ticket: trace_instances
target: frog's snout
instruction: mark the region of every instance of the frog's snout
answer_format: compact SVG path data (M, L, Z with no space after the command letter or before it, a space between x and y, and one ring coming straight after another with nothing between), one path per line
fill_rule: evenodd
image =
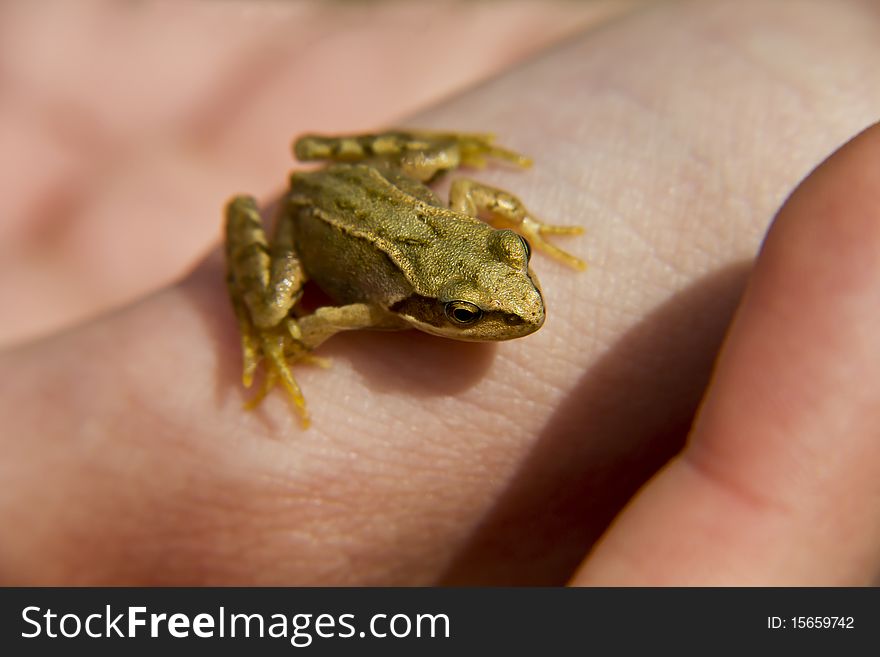
M545 311L542 303L534 305L531 309L517 312L504 314L503 321L512 332L516 332L510 337L521 337L532 333L538 330L543 324L545 320Z
M543 324L545 320L546 315L544 309L543 304L541 304L540 308L529 315L526 319L527 324L531 327L533 327L532 330L538 330Z

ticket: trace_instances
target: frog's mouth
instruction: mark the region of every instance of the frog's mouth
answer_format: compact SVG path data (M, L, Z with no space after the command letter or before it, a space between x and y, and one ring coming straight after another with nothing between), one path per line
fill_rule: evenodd
M411 322L416 328L432 334L463 341L503 341L523 337L536 331L542 326L544 319L543 315L531 321L514 314L506 313L486 313L479 321L468 327L456 326L449 322L444 326L425 325L417 322Z
M466 336L460 336L456 339L480 341L501 341L523 337L537 331L544 324L545 316L543 310L529 317L525 317L512 313L487 313L478 325L474 327L473 333Z
M465 341L501 341L522 337L537 331L543 324L545 317L543 303L538 304L531 312L520 314L495 310L481 309L479 316L469 323L456 322L446 310L446 304L418 295L413 295L395 303L391 310L413 327L430 334Z

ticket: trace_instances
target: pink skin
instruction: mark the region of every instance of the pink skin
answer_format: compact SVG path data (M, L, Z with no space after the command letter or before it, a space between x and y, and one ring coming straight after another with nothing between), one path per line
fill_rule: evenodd
M751 261L778 207L809 169L876 118L880 92L875 80L880 47L866 25L876 18L871 3L768 3L757 1L666 5L586 34L412 119L412 124L493 130L537 161L528 173L496 168L475 175L516 192L547 220L582 223L589 233L564 244L592 264L582 275L535 256L548 307L547 325L530 338L494 346L460 343L412 333L361 333L334 338L321 353L335 360L332 370L296 369L315 423L304 433L281 395L272 395L256 413L243 412L238 341L217 255L210 255L181 284L159 287L206 246L225 196L237 191L269 192L288 165L276 135L295 132L297 124L267 119L291 82L269 82L229 118L230 131L211 129L192 153L161 120L145 133L136 129L161 111L114 115L116 135L139 134L138 143L102 152L71 214L63 193L40 229L6 226L2 277L7 340L21 340L153 288L155 293L98 318L0 352L0 522L11 529L0 543L0 578L4 583L285 584L573 583L582 584L864 584L876 581L880 551L879 348L875 337L880 311L880 127L862 134L806 180L780 212L753 269ZM66 166L47 138L46 151L30 151L36 169ZM22 288L20 301L51 309L32 323L8 291L10 280ZM22 209L38 196L24 178L13 201ZM108 285L92 298L74 294L108 278ZM181 251L158 265L152 255L170 245ZM140 258L130 243L158 239ZM73 217L66 231L55 227L56 216ZM725 343L710 383L706 384L722 339ZM254 123L265 136L245 138ZM85 158L72 140L70 158ZM375 122L393 119L376 108Z

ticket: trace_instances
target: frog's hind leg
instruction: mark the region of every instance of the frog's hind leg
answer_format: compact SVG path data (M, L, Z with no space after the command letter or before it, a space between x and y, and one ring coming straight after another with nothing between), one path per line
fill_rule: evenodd
M260 214L253 197L239 196L229 202L226 213L226 254L228 274L233 295L241 299L254 326L263 329L276 326L289 315L289 311L299 299L306 278L293 246L292 223L283 215L279 217L274 238L270 244L266 238Z
M458 179L453 182L450 189L450 209L475 217L485 216L488 222L496 228L511 228L526 238L534 249L544 252L564 264L578 270L585 269L586 263L544 239L548 235L580 235L584 230L579 226L564 226L548 224L534 217L519 199L508 192L468 179Z
M388 164L403 171L407 175L421 181L428 181L445 172L463 166L482 168L489 159L503 160L520 167L529 167L532 161L525 156L495 144L493 134L393 130L381 133L333 137L316 135L307 135L300 138L294 143L294 153L300 161L325 160L339 162L371 162Z
M259 341L254 333L253 326L247 308L238 292L234 278L227 274L227 287L239 328L241 339L243 362L242 382L246 388L250 388L253 382L254 373L261 359Z
M241 332L243 357L243 384L248 387L252 386L255 369L261 360L266 359L266 377L262 390L248 406L256 405L277 380L281 382L306 423L307 413L302 395L290 371L285 354L305 351L297 343L298 326L289 313L301 295L305 276L294 249L290 222L282 215L279 219L275 235L271 243L266 238L259 212L253 197L235 197L226 208L226 256L228 289Z

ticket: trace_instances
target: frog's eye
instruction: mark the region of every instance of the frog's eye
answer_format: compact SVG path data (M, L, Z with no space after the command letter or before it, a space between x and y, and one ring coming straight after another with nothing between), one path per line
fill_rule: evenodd
M454 323L460 325L467 325L472 324L480 319L482 315L482 310L477 306L471 303L463 301L450 301L445 306L445 315Z
M526 255L526 261L529 262L531 255L531 248L529 243L526 238L522 236L517 234L521 242Z

